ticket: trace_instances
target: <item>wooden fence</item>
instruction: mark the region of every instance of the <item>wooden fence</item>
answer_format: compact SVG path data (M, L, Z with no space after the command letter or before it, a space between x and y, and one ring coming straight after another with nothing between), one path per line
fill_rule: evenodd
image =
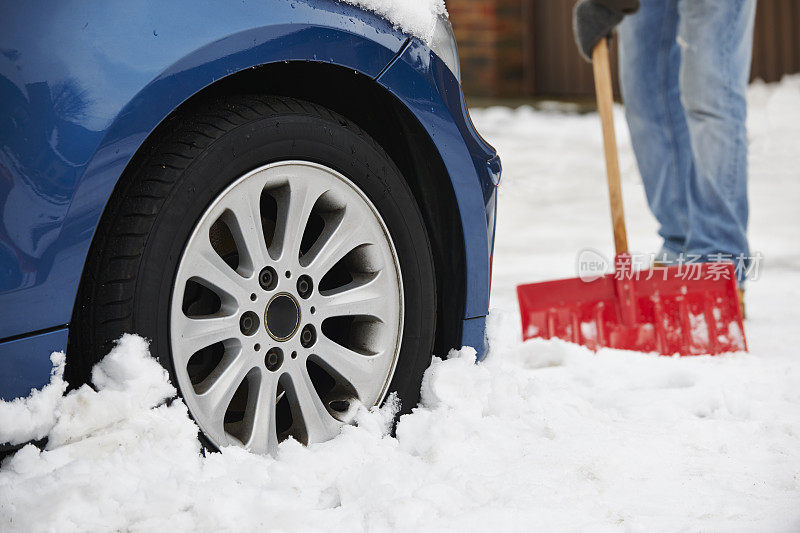
M752 78L760 78L766 81L778 81L784 74L800 72L800 0L758 0L757 6L753 55Z
M569 97L593 95L593 85L591 69L576 53L571 31L571 10L573 2L562 0L531 0L526 11L529 36L525 41L528 48L525 54L526 61L524 86L528 95ZM759 78L768 81L778 81L784 74L800 72L800 0L759 0L757 5L751 78ZM617 84L616 51L612 49L614 79ZM619 94L617 85L614 93Z

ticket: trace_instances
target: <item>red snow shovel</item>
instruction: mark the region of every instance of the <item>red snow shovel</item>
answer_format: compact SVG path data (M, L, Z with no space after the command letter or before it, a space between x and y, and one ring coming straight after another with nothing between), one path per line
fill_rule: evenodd
M592 279L567 279L517 286L517 292L521 311L523 339L536 337L557 338L584 345L594 350L603 347L666 354L695 355L747 350L741 308L739 304L733 263L683 263L671 267L634 270L628 250L621 192L620 175L613 121L613 102L608 47L605 38L593 49L593 66L598 109L602 125L609 193L616 253L613 273L599 276Z

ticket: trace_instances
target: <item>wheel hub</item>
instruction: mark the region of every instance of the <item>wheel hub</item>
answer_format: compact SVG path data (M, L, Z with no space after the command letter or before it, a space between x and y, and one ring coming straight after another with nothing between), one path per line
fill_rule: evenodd
M300 323L300 311L299 306L296 300L291 294L284 292L275 295L269 302L266 308L264 321L268 334L274 339L282 342L290 339L296 332Z

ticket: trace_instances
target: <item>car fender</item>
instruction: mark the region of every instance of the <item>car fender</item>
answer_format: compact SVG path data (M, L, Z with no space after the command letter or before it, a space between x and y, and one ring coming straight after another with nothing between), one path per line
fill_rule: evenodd
M127 164L148 137L180 104L226 76L273 62L311 61L337 64L374 78L392 60L407 38L379 16L333 0L260 0L232 8L223 2L109 2L97 5L78 2L53 2L52 12L39 27L30 27L42 19L38 8L22 3L11 7L1 29L0 48L13 49L0 62L0 93L26 109L0 109L23 116L31 138L40 139L28 167L22 157L0 160L0 182L9 184L0 230L0 271L9 273L0 289L0 340L68 324L88 249L104 208ZM139 32L120 28L127 16L134 17ZM115 45L114 33L127 30L125 46ZM66 111L56 95L71 105ZM178 19L175 10L191 14Z
M466 283L465 319L477 319L486 315L489 303L490 265L495 225L496 190L500 175L500 166L495 149L481 138L472 124L460 85L448 67L426 46L414 37L407 44L399 55L377 80L396 97L416 116L436 147L452 183L462 223L467 276ZM478 349L483 339L475 339L476 335L483 335L482 326L473 327L465 322L470 331L469 341Z

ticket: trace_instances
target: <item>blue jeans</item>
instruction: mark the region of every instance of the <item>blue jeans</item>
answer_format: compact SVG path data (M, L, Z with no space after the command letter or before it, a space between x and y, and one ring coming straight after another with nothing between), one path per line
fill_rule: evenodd
M620 47L620 72L623 98L634 150L651 210L660 224L659 234L664 240L661 253L672 259L680 254L712 261L729 256L733 259L750 256L746 234L748 215L747 185L746 91L751 59L756 0L642 0L639 11L627 17L619 27ZM740 282L744 281L744 270L739 270Z

